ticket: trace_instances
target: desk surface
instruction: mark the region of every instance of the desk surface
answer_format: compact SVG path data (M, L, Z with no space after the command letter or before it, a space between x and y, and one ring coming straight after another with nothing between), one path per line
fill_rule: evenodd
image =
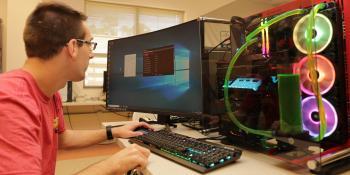
M62 103L63 107L70 106L86 106L101 105L106 105L106 102L102 101L82 101L78 102L66 102Z
M271 174L276 175L290 175L311 174L307 168L303 168L299 166L292 165L285 162L261 153L251 151L247 150L243 150L241 158L234 163L220 168L210 172L205 175L235 175L233 174L242 175ZM149 163L147 167L148 172L144 175L165 175L201 175L197 172L167 159L152 153L149 158ZM183 126L179 124L177 128L171 130L174 132L196 138L205 137L197 131L191 129ZM117 125L126 124L133 121L125 121L121 122L110 122L102 123L103 126L112 125ZM130 145L127 139L118 139L126 146ZM159 127L165 127L160 125L155 125L156 129L162 129ZM340 174L343 175L350 175L350 171Z
M244 150L240 159L239 159L234 163L210 172L206 175L231 175L236 174L243 175L268 174L278 175L283 174L283 175L306 174L311 174L308 170L300 167L290 165L282 161L268 156L263 154L250 151ZM200 173L173 162L167 159L152 153L149 159L149 163L147 167L148 171L153 175L161 175L165 174L170 175L200 175ZM199 138L204 136L198 132L178 124L178 128L172 129L172 131L192 137ZM126 122L112 122L110 123L103 123L104 126L109 125L114 125L123 124ZM127 139L119 139L125 146L130 145Z

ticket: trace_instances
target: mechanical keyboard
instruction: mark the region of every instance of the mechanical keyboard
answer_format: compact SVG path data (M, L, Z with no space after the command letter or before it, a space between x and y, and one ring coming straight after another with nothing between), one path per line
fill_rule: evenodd
M129 140L131 143L135 143L149 149L153 152L157 154L180 164L197 171L201 173L205 173L218 168L229 164L235 161L240 158L242 151L237 149L231 148L216 144L208 142L198 140L187 136L164 130L154 131L144 129L140 130L145 134L144 135L135 137Z

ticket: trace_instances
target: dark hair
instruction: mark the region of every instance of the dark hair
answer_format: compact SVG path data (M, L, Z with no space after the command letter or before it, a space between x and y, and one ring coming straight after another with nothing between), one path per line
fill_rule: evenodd
M56 2L40 3L31 14L27 19L26 24L23 35L25 46L26 53L28 57L39 57L43 59L48 59L55 55L59 53L69 40L74 38L79 39L84 39L85 33L83 29L82 22L86 20L87 16L82 13L77 11L70 7L64 4Z

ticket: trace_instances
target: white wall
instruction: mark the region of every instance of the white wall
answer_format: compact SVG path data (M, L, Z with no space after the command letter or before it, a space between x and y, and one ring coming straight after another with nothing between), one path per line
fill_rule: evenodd
M2 60L4 56L3 56L5 51L6 51L4 43L5 38L4 31L5 30L4 25L4 21L5 23L4 19L5 15L7 12L6 8L4 8L8 5L6 5L6 1L4 0L0 0L0 19L2 19L2 23L0 25L1 25L0 28L1 26L0 33L0 39L1 37L0 42L1 42L0 44L2 48L1 52L2 56L2 57L0 64L0 74L4 69L3 61Z
M34 9L36 5L41 0L1 0L1 9L4 21L3 42L4 51L3 60L4 71L8 71L13 69L20 68L23 64L26 58L22 36L25 21L30 12Z

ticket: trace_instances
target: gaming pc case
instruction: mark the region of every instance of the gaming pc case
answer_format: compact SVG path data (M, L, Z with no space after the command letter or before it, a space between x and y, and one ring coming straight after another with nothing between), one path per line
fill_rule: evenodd
M224 78L224 83L218 83L223 92L220 96L225 100L226 113L222 117L220 133L227 136L227 142L259 150L296 164L305 166L307 161L318 159L317 164L321 165L324 155L335 154L344 148L349 147L349 115L350 111L349 100L350 84L349 80L350 42L348 38L350 34L350 2L345 0L297 0L246 18L232 17L231 22L231 41L238 49L233 51L233 57L225 63L218 62L225 70L225 75L216 75ZM319 166L311 163L314 168Z

